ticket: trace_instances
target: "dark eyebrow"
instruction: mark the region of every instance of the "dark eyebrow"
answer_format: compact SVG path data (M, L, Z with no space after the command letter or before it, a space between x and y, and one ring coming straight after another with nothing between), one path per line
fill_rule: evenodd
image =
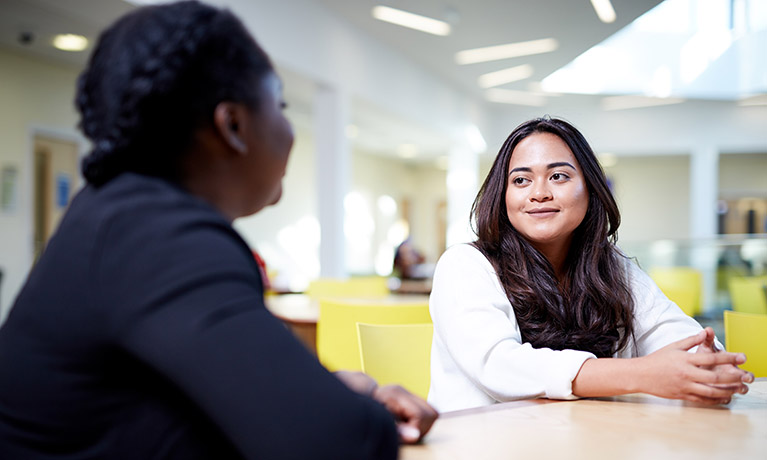
M552 169L565 166L577 171L573 165L568 162L556 162L547 165L547 169ZM509 175L515 172L521 171L524 172L533 172L529 167L518 167L513 169L509 173Z

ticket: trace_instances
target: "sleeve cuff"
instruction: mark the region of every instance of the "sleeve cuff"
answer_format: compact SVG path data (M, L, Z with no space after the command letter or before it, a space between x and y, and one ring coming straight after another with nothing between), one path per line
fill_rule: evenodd
M562 350L557 352L559 362L549 366L551 374L546 380L550 384L545 387L545 394L547 398L567 400L578 399L572 392L572 382L577 375L585 361L597 357L593 354L588 352L575 350Z

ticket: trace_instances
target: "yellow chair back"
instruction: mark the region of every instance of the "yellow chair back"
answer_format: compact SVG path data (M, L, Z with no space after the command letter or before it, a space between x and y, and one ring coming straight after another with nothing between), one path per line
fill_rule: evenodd
M724 314L725 344L727 351L745 353L748 361L738 367L752 372L757 377L767 377L767 314L756 314L731 311L727 310Z
M734 277L729 279L729 291L733 310L740 312L746 313L767 314L767 277Z
M427 398L430 382L430 358L433 330L433 323L394 325L382 325L357 323L359 343L359 351L363 371L375 379L380 385L399 384L411 392L425 399Z
M689 316L694 316L702 313L702 274L699 270L689 267L655 267L648 272L651 277L667 297L676 304Z
M356 300L320 299L320 308L317 329L317 354L321 363L330 371L345 370L358 371L362 369L358 348L357 327L358 322L374 324L397 324L430 323L431 319L428 308L428 300L424 298L423 302L403 303L392 300Z
M346 297L363 298L384 297L390 295L390 291L388 285L388 279L385 277L356 277L347 279L322 278L310 282L306 294L313 298L342 298Z

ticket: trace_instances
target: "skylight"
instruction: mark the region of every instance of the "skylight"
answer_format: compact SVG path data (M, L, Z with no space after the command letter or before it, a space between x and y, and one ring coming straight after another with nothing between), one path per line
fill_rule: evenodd
M735 100L767 92L767 0L666 0L605 41L587 51L543 80L543 87L546 91L587 94L638 95L662 98L689 98Z

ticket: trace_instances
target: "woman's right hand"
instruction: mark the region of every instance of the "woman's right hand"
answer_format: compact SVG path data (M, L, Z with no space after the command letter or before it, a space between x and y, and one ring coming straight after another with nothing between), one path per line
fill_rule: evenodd
M742 384L753 382L753 374L736 367L746 361L745 354L720 351L713 353L691 353L687 350L705 343L710 331L704 330L695 335L673 343L649 355L636 359L640 367L637 374L639 378L639 391L671 399L678 399L711 405L729 403L733 394L747 392L747 387Z
M372 397L385 406L397 421L397 428L401 439L404 443L411 444L419 442L429 430L439 415L437 411L422 399L398 385L387 385L375 388Z

